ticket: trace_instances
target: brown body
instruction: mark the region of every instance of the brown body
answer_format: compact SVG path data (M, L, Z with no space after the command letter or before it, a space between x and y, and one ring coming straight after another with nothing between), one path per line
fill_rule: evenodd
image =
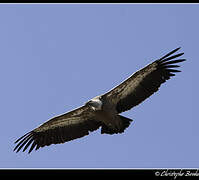
M95 112L95 117L97 121L102 121L106 126L116 130L119 129L123 128L122 127L122 122L120 121L122 121L119 116L115 113L113 113L110 111L100 110Z

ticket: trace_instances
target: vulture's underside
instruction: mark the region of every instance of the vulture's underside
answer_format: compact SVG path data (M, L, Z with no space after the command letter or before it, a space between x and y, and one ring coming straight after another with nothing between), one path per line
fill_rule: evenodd
M139 104L158 90L161 84L165 82L173 76L175 76L175 72L181 72L175 68L179 67L178 63L185 61L185 59L175 59L179 57L184 53L180 53L175 55L172 55L181 48L177 48L164 56L148 65L142 69L136 72L124 81L119 85L112 89L108 92L96 98L97 101L91 100L94 104L92 108L86 104L74 110L53 118L47 121L33 130L29 132L20 138L14 143L18 143L14 149L17 153L22 147L24 152L30 146L29 153L35 148L35 151L41 147L48 146L52 144L57 144L66 142L75 139L80 138L101 127L101 133L113 134L118 133L122 133L130 125L131 119L124 117L119 115L119 113L129 110L135 106ZM118 119L119 125L114 127L115 129L108 125L104 118L106 118L106 113L108 118L108 116L113 115L116 120ZM103 108L97 111L99 115L103 110L102 116L98 117L96 114L97 110L94 108L97 106ZM122 127L118 130L117 127ZM102 101L102 107L100 105Z

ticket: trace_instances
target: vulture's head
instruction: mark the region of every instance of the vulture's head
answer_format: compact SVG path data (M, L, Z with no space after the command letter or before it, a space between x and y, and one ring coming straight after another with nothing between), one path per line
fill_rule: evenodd
M92 110L96 111L97 110L101 110L102 108L102 104L103 104L101 100L101 97L99 96L96 97L87 102L85 105L91 107Z

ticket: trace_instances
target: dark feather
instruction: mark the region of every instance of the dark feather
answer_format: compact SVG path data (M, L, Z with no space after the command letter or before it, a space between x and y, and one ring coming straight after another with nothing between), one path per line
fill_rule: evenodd
M29 153L32 151L37 144L36 145L36 141L33 141L33 143L30 148L28 152Z
M164 62L164 63L160 61L157 62L161 63L160 66L164 66L168 64L170 65L173 64L182 62L186 60L187 59L181 59L172 61Z
M14 149L14 151L17 150L16 152L20 151L22 147L24 147L23 151L25 151L30 145L33 141L33 143L29 151L29 153L33 150L36 145L36 149L35 150L39 149L41 147L48 146L52 144L57 144L62 143L78 138L82 137L89 134L89 132L93 131L97 129L98 129L101 124L100 122L90 120L81 124L71 125L69 126L59 127L40 132L32 131L31 132L26 134L26 136L21 136L24 138L20 138L16 141L17 145Z
M116 104L116 109L118 113L120 113L126 111L139 104L158 90L161 84L165 82L173 76L175 76L175 72L180 72L180 70L173 69L179 67L179 66L175 64L178 63L185 61L185 59L174 59L176 58L183 55L185 53L180 53L175 55L171 55L174 53L180 49L181 48L177 48L166 55L150 64L142 69L135 73L130 77L112 90L105 94L106 98L110 99L110 101Z
M182 47L177 48L167 54L158 60L166 59L166 57L171 56L169 55L173 54L181 48Z
M178 57L184 54L185 53L179 53L179 54L169 57L165 59L161 60L162 63L166 61L168 61Z

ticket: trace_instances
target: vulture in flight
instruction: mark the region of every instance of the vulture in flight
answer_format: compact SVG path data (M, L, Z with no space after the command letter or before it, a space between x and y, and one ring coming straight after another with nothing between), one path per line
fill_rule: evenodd
M18 152L23 148L24 152L29 146L29 154L34 148L37 150L42 147L66 142L85 136L101 127L101 134L112 134L123 133L125 129L129 126L132 120L119 114L123 112L129 110L139 104L158 90L161 84L165 82L173 76L175 76L175 73L181 71L174 69L180 66L176 63L179 63L185 61L185 59L176 59L185 53L174 54L181 48L177 48L159 59L156 60L142 69L136 72L129 77L120 84L112 89L106 93L102 95L97 96L87 102L82 106L64 114L55 117L45 122L33 130L29 132L17 140L15 143L17 143L14 151Z

